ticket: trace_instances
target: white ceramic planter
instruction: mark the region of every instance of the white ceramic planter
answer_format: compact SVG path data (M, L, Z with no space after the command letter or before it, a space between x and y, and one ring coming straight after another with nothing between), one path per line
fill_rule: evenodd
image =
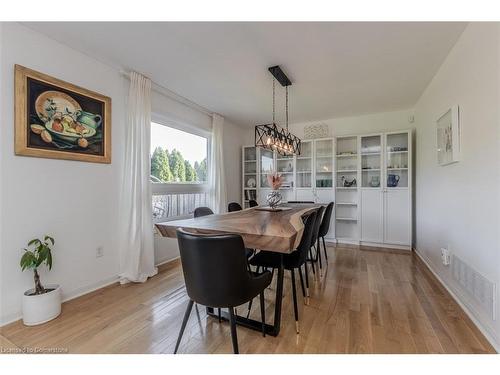
M34 292L34 289L30 289L24 293L22 302L23 310L23 324L30 326L41 324L49 321L57 317L61 311L61 289L59 285L46 285L44 289L55 289L50 292L38 295L29 295Z

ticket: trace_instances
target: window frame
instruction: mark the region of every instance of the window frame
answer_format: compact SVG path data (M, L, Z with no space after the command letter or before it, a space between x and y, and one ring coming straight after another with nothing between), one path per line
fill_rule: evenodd
M211 131L188 124L180 120L155 113L152 113L151 118L151 126L154 123L176 129L184 132L203 137L207 139L207 181L203 182L186 182L180 183L176 182L158 183L150 181L151 191L151 196L165 195L188 194L198 194L202 193L209 194L210 190L210 181L211 177L210 173L211 157ZM190 213L184 215L172 216L159 218L157 219L153 218L153 222L163 222L193 217Z
M211 151L211 132L209 131L163 115L153 113L151 117L151 125L154 123L168 127L194 135L206 138L207 142L207 181L203 182L173 182L159 183L151 182L152 195L173 194L209 192L210 177Z

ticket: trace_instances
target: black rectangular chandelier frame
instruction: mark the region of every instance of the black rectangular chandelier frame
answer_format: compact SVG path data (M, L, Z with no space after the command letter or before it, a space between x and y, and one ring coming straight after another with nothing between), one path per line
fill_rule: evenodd
M279 154L283 156L296 155L300 155L301 151L301 140L297 137L289 132L273 123L274 124L264 124L255 126L255 146L271 150L275 150Z
M274 150L279 154L283 156L296 155L300 155L301 151L301 139L288 131L288 86L292 85L290 80L283 71L279 65L267 68L269 71L280 84L287 89L286 92L286 129L278 126L274 123L274 81L273 84L273 123L260 125L255 126L255 146L266 149Z

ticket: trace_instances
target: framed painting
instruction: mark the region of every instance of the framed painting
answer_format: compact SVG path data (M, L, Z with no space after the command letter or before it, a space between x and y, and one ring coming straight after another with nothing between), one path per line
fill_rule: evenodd
M438 118L437 123L437 154L438 164L443 166L460 161L460 137L459 114L459 106L453 106Z
M111 98L15 64L15 155L104 163L111 163Z

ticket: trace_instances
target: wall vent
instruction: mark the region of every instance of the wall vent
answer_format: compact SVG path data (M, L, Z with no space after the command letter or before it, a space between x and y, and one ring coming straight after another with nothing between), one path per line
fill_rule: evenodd
M461 259L455 255L453 255L451 264L452 276L467 293L473 299L490 315L493 320L496 320L496 285L471 267Z

